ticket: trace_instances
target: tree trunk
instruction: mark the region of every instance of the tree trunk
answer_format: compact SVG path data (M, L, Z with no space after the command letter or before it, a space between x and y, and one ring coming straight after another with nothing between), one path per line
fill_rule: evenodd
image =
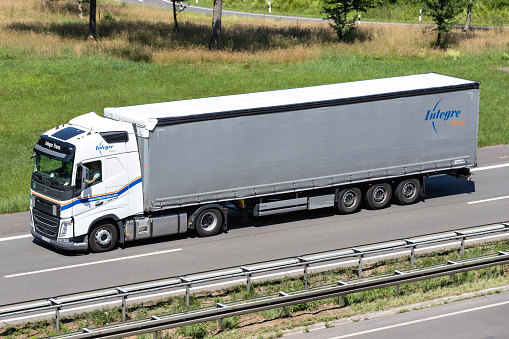
M173 5L173 15L175 26L175 32L178 32L178 26L177 17L176 0L174 0L172 1Z
M441 37L442 33L439 31L437 35L437 44L436 48L439 49L441 49Z
M471 15L472 8L473 2L473 0L469 0L469 2L467 10L467 16L465 26L464 28L464 32L468 32L469 30Z
M80 19L83 19L83 13L82 4L81 0L78 0L78 4L79 16Z
M211 39L209 47L212 50L220 50L221 48L220 37L221 39L221 26L222 4L222 0L214 0L213 15L212 30Z
M88 39L92 40L96 40L96 0L90 0L90 13L89 30Z

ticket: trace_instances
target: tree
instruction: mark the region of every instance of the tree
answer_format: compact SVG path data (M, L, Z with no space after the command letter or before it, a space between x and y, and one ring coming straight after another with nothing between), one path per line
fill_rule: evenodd
M175 26L175 32L178 32L178 27L177 14L180 12L184 11L187 6L184 4L179 0L172 0L173 8L173 15Z
M80 0L78 0L78 5L79 15L80 19L83 19L83 14L82 1Z
M473 0L469 0L467 11L467 16L464 28L464 31L465 33L469 31L470 22L472 9L473 5Z
M222 0L214 0L213 14L212 27L212 31L210 43L209 48L212 50L221 50L221 26L222 4Z
M451 26L451 22L453 18L461 12L465 4L464 0L423 0L423 5L426 13L430 15L437 26L436 30L437 32L437 41L436 43L437 49L440 49L441 43L442 34L449 31Z
M370 6L370 2L365 0L324 0L324 11L329 21L329 25L336 31L339 41L343 40L345 36L349 34L355 27L356 18L354 14L351 20L349 20L347 15L351 12L365 12Z
M96 0L90 0L90 11L89 30L88 39L92 40L96 40Z

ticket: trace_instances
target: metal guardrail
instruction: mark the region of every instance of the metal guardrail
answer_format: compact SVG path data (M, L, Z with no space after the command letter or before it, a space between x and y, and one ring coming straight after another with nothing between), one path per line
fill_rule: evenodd
M334 285L325 285L311 290L287 292L281 292L277 295L266 296L252 300L246 300L223 304L217 304L213 307L204 308L181 313L157 316L94 329L84 328L82 332L77 332L50 337L54 339L102 338L107 339L120 338L147 333L154 333L154 339L158 331L203 322L216 320L220 321L224 318L257 312L334 297L342 297L347 294L393 286L434 278L500 265L509 264L509 252L500 252L496 254L462 260L455 262L449 261L443 264L430 267L400 271L394 271L393 273L348 281L339 281ZM399 288L396 288L396 293L399 293Z
M268 262L256 263L244 266L228 268L220 270L170 278L155 282L111 288L98 291L91 291L54 298L0 306L0 317L4 317L30 313L55 311L57 333L59 333L60 314L61 308L86 304L93 302L122 298L122 309L123 321L126 321L127 298L131 296L175 288L186 288L186 303L189 309L190 287L196 284L239 277L246 277L247 292L251 290L251 279L253 275L271 271L282 270L297 267L303 267L303 271L305 288L308 288L307 278L310 265L327 262L355 258L359 260L358 277L362 278L362 262L367 255L410 248L411 268L414 269L414 263L415 249L419 246L454 240L461 240L461 252L463 256L465 240L468 238L509 231L509 222L486 225L399 240L325 252L311 254Z

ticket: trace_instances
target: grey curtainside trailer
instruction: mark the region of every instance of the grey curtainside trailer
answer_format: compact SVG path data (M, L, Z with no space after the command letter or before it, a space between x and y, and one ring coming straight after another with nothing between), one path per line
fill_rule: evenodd
M255 215L287 212L291 210L336 206L341 213L348 213L357 209L363 195L372 208L386 207L393 192L400 203L413 202L422 187L424 176L441 173L469 176L469 168L475 167L478 128L479 82L437 74L423 74L310 87L105 109L105 117L136 124L142 171L144 211L150 212L232 201L249 201ZM343 188L355 188L342 194ZM399 185L403 179L410 179Z
M103 118L94 113L83 114L43 134L34 148L34 163L31 181L31 232L35 238L58 248L74 250L108 251L118 243L185 232L193 228L202 236L212 235L227 227L228 208L238 208L246 219L250 210L256 216L332 207L343 215L359 210L362 200L371 209L385 208L394 200L401 204L414 203L423 192L426 176L445 174L470 178L470 168L476 166L479 99L479 82L430 73L318 86L123 107L105 108Z

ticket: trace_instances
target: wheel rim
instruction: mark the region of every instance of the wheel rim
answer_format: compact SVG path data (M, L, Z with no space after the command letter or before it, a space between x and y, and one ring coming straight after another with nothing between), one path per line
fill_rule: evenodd
M347 191L343 196L342 201L343 205L348 208L354 207L357 199L357 198L356 194L352 191Z
M403 189L403 193L404 197L408 199L413 197L414 196L416 192L416 188L415 184L411 182L407 182L404 186Z
M111 242L111 238L112 236L110 231L106 228L101 228L96 232L95 237L95 241L99 246L104 247L108 246Z
M201 227L202 225L203 230L208 231L213 230L217 226L218 220L216 214L212 212L206 212L202 217L200 221Z
M373 200L378 203L379 203L383 202L386 198L387 194L387 190L382 186L377 186L373 191Z

